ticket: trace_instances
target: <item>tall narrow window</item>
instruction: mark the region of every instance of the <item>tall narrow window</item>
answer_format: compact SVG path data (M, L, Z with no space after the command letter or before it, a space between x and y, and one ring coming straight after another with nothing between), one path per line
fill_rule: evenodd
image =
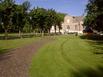
M68 31L70 28L69 24L67 27Z

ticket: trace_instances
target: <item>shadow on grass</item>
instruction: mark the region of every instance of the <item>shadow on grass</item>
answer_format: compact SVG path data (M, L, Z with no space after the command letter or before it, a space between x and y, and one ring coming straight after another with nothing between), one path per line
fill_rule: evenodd
M92 68L88 69L90 68L86 69L79 69L78 72L72 72L73 76L74 77L103 77L103 67L99 66L98 65L97 70L91 69Z
M3 54L8 52L10 50L6 49L0 49L0 54Z
M93 35L89 36L91 35L88 36L84 35L79 37L82 39L88 39L90 41L87 41L90 45L91 46L94 48L90 51L93 51L94 54L102 55L103 53L103 36L95 36L97 35L93 36L95 35L91 36Z
M13 36L15 35L9 35L8 38L8 40L19 39L21 38L22 37L20 37L17 35ZM32 38L34 36L32 35L23 35L22 38L27 38ZM0 40L5 40L5 36L0 36Z
M9 53L9 51L12 51L16 49L0 49L0 55L3 54Z
M102 54L103 54L103 41L96 41L90 45L95 49L94 54L99 54L97 55Z
M5 60L9 58L10 58L12 53L8 53L9 49L0 49L0 61Z
M102 40L103 42L103 35L91 34L93 35L83 35L79 37L82 39L86 39L90 40L101 41Z

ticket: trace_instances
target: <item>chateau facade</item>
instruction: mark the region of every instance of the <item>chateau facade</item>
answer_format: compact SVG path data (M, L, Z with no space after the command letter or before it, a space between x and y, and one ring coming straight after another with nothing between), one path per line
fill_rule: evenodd
M77 32L78 33L82 33L83 29L83 16L74 16L66 15L64 18L64 22L62 24L62 29L60 31L62 34L72 33ZM54 27L53 25L50 31L52 33L54 33L55 31ZM56 29L56 33L57 32L59 32L58 26Z

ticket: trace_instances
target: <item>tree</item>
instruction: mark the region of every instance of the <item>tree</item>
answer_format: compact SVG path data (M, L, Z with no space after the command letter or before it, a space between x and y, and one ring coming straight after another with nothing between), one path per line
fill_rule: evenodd
M56 34L56 27L57 15L55 10L53 9L49 9L48 12L49 16L47 17L51 18L49 20L51 24L50 23L49 31L52 25L53 27L54 25L55 31Z
M57 13L57 19L56 23L59 29L59 33L62 33L60 31L62 28L62 23L64 20L64 18L66 14L61 13Z
M50 32L51 27L55 24L55 14L56 14L55 10L51 9L48 9L47 12L47 17L45 23L46 21L46 30L49 34Z
M31 12L30 14L31 16L32 29L36 30L34 29L37 28L38 29L40 33L44 34L46 26L46 22L47 14L47 10L43 8L38 8L38 6L35 10L35 7Z
M21 4L16 4L14 0L0 0L0 32L5 31L5 38L7 39L8 30L10 32L19 32L19 36L22 37L21 32L25 32L29 31L30 32L34 30L35 31L42 33L42 35L45 33L50 33L50 30L52 26L55 26L55 34L56 32L56 26L58 26L60 30L62 28L61 25L62 22L64 18L64 14L60 13L58 13L53 9L47 9L36 7L38 8L32 8L34 9L30 10L30 2L26 1Z
M26 1L21 5L15 5L15 11L13 15L13 21L12 21L15 26L15 28L17 28L19 32L19 36L22 38L21 32L22 32L25 25L26 23L27 25L26 21L27 22L29 17L28 16L28 12L27 12L30 6L30 3L27 1Z
M0 9L1 21L2 25L1 23L3 29L5 30L5 39L9 38L8 37L8 31L11 27L12 23L11 20L12 22L12 16L14 3L14 0L5 0L1 1L0 5Z
M30 8L30 2L29 1L25 1L24 3L23 1L23 5L22 3L24 13L27 13Z
M34 29L37 28L41 31L39 32L43 32L48 33L46 32L50 33L50 30L52 26L55 26L55 34L56 32L56 28L57 24L60 30L62 28L61 25L64 19L65 14L60 13L56 13L56 11L52 9L49 9L47 10L43 8L37 8L39 7L35 8L31 11L30 16L31 16L31 20L30 20L32 24L32 28Z
M24 16L23 9L22 5L15 5L15 11L13 15L13 20L12 20L14 27L18 29L19 33L19 35L22 39L21 32L23 29L25 20L24 22Z
M103 31L103 22L101 21L103 18L103 0L89 0L89 2L88 2L86 10L87 14L84 20L84 25L87 26L88 26L95 30L99 31Z

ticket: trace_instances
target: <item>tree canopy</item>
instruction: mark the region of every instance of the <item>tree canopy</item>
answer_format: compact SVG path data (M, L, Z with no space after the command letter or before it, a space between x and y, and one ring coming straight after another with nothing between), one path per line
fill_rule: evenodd
M88 4L87 5L86 10L87 14L84 20L84 25L87 26L91 27L91 28L100 32L101 31L103 31L103 20L102 22L103 18L103 0L89 0Z
M20 33L24 31L25 32L29 31L30 32L34 31L41 32L49 33L50 32L50 28L54 25L54 26L58 26L59 30L60 29L62 28L61 25L61 24L64 18L65 14L63 13L59 13L54 10L55 9L51 9L39 8L39 7L31 9L30 8L31 5L29 1L26 1L21 4L17 4L16 5L15 0L0 0L0 32L4 32L5 30L5 36L7 36L8 32L18 32Z

